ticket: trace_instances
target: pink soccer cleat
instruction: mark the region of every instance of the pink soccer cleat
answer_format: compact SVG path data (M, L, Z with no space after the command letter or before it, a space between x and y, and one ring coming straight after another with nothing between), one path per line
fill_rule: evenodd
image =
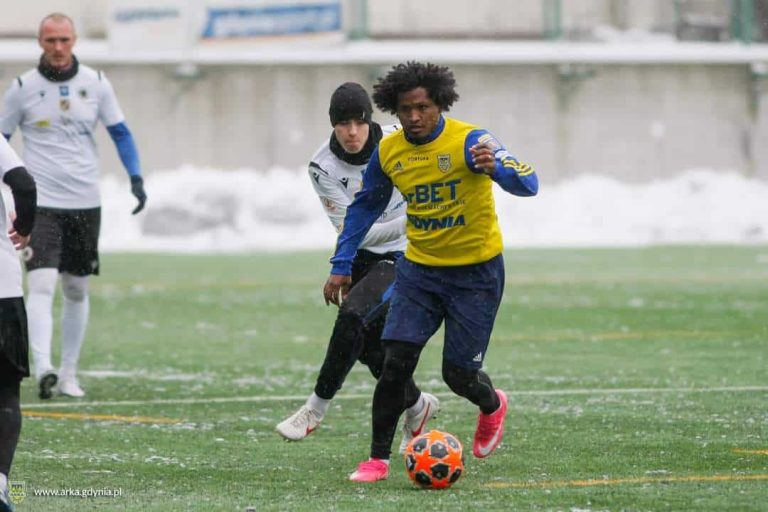
M389 468L389 466L386 460L372 458L359 464L357 470L350 475L349 480L356 482L373 482L387 479Z
M481 412L478 417L478 421L473 444L473 453L475 457L480 458L486 457L492 453L502 441L504 429L504 424L508 401L506 394L501 389L495 389L500 401L500 407L494 412L490 414L484 414Z

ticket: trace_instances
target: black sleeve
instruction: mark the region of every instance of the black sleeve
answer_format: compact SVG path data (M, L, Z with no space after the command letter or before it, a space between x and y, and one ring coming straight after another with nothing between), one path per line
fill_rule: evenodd
M24 167L16 167L5 174L3 180L11 189L15 205L16 218L13 224L15 231L24 236L29 235L34 224L35 214L37 202L37 197L36 186L34 180Z

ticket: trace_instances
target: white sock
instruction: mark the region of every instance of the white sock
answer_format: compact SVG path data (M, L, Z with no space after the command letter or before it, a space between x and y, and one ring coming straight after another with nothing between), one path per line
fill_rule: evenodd
M389 466L390 462L390 459L376 459L372 457L368 460L378 460L385 463L385 464Z
M311 396L308 399L305 405L310 409L314 410L320 413L323 418L331 402L331 400L324 399L319 397L313 392Z
M8 484L8 480L7 475L3 474L5 473L0 473L0 489L6 489Z
M58 276L58 270L54 268L42 268L27 272L27 285L28 295L26 301L29 340L33 358L36 378L39 380L44 373L53 369L51 361L51 342L53 329L52 310L56 283Z
M420 413L425 406L425 401L422 392L414 405L406 409L406 413L408 417L414 417Z
M62 283L63 299L61 325L62 343L60 379L66 380L75 378L80 354L88 322L89 313L88 276L74 276L63 272L62 277Z

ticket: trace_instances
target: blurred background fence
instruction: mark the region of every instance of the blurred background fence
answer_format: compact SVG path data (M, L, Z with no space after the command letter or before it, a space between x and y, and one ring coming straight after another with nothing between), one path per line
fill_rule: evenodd
M38 0L15 3L0 16L0 79L4 85L35 63L39 52L34 39L40 18L51 11L65 11L75 19L80 37L76 52L84 63L104 70L112 81L138 141L147 170L173 168L183 164L224 169L302 166L331 129L326 111L329 95L341 81L356 80L368 87L392 65L412 58L447 64L454 68L461 98L451 114L491 129L517 154L541 168L552 181L586 172L601 173L627 181L644 181L693 167L736 171L750 177L768 178L768 127L767 78L768 0L472 0L95 0ZM105 169L121 169L113 151L103 151ZM379 122L393 120L378 112Z

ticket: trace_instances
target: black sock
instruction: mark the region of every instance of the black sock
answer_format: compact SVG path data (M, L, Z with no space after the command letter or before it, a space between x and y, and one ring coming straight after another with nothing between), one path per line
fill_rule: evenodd
M318 376L314 392L318 397L328 400L332 399L341 387L346 377L358 358L363 347L363 324L361 319L356 315L340 312L335 323L324 361Z
M500 405L500 401L489 376L481 370L477 369L467 369L456 366L444 360L443 365L443 379L452 391L458 395L466 398L474 404L477 405L484 414L490 414L496 411Z
M21 429L20 390L20 381L16 380L12 381L8 381L3 379L0 383L0 473L8 475L10 470Z
M377 384L373 397L372 414L373 436L371 447L371 458L390 459L391 447L397 427L398 420L406 407L406 392L410 386L414 386L412 376L417 364L422 347L412 343L392 341L385 343L385 358L381 376Z

